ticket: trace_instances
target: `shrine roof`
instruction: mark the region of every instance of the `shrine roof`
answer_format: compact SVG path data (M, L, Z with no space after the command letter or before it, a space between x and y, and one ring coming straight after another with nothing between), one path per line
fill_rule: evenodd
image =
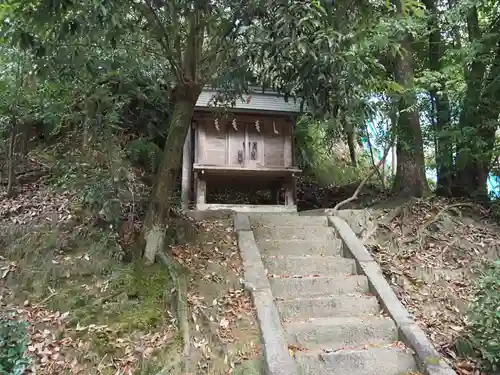
M252 90L249 94L242 94L243 99L239 98L235 100L235 107L228 106L230 111L266 113L285 114L293 114L298 115L302 113L299 102L291 98L287 101L276 92ZM208 111L214 108L214 101L217 94L217 89L204 89L198 99L195 109ZM215 108L223 108L225 104L219 103Z

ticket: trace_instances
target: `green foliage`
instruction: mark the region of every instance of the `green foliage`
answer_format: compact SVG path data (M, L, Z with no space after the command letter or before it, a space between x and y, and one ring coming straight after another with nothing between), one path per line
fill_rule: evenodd
M86 220L91 220L97 217L104 219L116 228L122 219L125 210L131 202L143 199L144 185L136 182L130 161L126 158L125 153L120 147L118 137L103 135L101 136L109 142L98 142L89 144L86 151L79 150L80 145L77 143L82 135L78 133L75 137L64 137L65 147L40 148L33 151L32 155L47 164L52 166L52 173L45 181L54 190L60 193L68 191L76 192L76 202L73 207L74 213Z
M17 320L13 317L0 316L0 375L23 375L30 365L30 360L27 354L28 340L27 323L23 321Z
M475 296L472 303L469 316L470 322L470 340L474 349L478 351L486 366L495 371L500 370L500 261L497 261L483 271L478 280L476 286Z
M155 173L160 164L163 152L158 145L152 142L145 139L136 139L127 144L125 148L125 152L132 162L139 164L146 168L150 172Z
M353 167L350 163L348 150L343 145L341 135L341 130L336 126L334 121L316 121L305 117L297 123L296 134L296 142L298 162L301 168L308 174L314 177L321 185L326 186L334 185L339 186L360 181L363 177L369 168L368 160L364 154L358 155L358 167Z

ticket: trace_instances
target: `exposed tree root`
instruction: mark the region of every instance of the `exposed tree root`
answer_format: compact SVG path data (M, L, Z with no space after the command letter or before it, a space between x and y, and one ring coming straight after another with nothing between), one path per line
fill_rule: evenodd
M447 211L454 208L467 206L468 207L478 208L478 206L472 203L465 202L461 203L457 203L448 205L442 208L438 213L428 220L423 223L417 230L416 235L411 237L404 240L403 243L409 243L417 240L419 244L419 248L421 249L425 240L426 235L425 237L424 233L429 226L438 221L441 215Z
M361 239L363 243L366 243L370 238L376 234L377 230L381 227L383 227L395 234L390 224L393 220L400 216L402 217L401 226L404 226L404 218L406 214L416 200L412 199L396 207L387 213L385 216L377 218L374 224L374 227L369 231L365 232ZM401 227L402 234L403 231Z

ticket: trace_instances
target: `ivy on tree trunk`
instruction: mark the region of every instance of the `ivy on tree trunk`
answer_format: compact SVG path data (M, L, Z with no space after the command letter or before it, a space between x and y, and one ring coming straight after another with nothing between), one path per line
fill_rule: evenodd
M413 90L414 86L414 78L412 48L411 41L409 35L404 35L401 41L401 47L395 58L394 71L395 80L404 90L399 100L398 106L399 112L399 116L396 129L397 139L396 151L397 157L397 168L393 187L393 191L398 195L419 197L425 195L428 191L428 186L425 174L425 161L423 147L423 142L418 109L416 107L416 98ZM392 0L399 14L402 15L403 11L402 5L400 0Z

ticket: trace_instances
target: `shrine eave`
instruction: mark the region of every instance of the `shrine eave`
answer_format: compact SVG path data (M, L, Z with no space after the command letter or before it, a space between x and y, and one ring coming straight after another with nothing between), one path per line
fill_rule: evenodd
M194 110L201 111L210 111L226 109L231 112L247 112L273 114L282 114L299 116L302 113L299 102L292 99L285 101L284 97L275 93L261 92L255 92L242 95L242 97L235 100L234 107L230 104L218 103L215 106L215 99L217 95L217 90L203 90L199 97Z

